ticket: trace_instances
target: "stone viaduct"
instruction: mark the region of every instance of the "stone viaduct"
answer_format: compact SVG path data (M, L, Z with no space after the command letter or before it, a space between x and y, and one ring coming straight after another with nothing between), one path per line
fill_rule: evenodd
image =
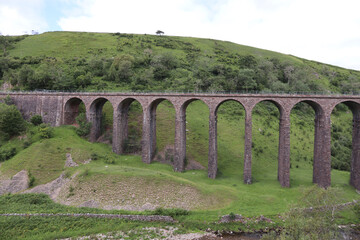
M252 147L252 110L258 102L269 101L276 105L280 113L279 126L278 165L278 179L282 187L290 187L290 112L297 103L302 102L309 104L315 110L315 125L313 171L313 182L325 188L331 185L331 113L335 106L341 103L345 104L351 109L353 116L352 161L351 165L350 184L360 191L360 96L346 95L307 95L279 94L196 94L190 93L186 94L164 93L160 94L150 93L77 93L51 92L5 92L0 94L0 99L9 95L26 119L35 114L43 116L43 121L55 126L74 123L80 102L85 104L87 118L92 124L90 140L95 142L100 133L102 107L108 101L112 104L114 112L113 117L113 139L112 148L114 153L121 154L124 141L127 137L128 110L131 103L137 100L141 105L143 110L142 161L150 164L155 154L156 140L156 110L159 103L165 100L171 102L175 109L176 114L175 121L174 171L184 171L185 167L186 143L186 108L192 101L201 100L209 107L209 137L208 174L209 178L215 178L217 173L217 110L224 101L237 101L245 108L245 136L244 169L243 175L245 183L251 183Z

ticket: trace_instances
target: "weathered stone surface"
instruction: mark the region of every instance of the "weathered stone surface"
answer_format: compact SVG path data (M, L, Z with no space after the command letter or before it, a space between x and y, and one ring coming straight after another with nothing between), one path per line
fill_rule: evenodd
M24 190L28 188L29 186L29 181L28 174L26 170L22 170L15 175L9 180L4 180L0 181L0 195L2 195L8 193L16 193Z
M66 179L64 174L61 174L60 177L59 177L51 182L45 184L39 185L31 189L25 191L24 193L43 193L49 195L50 198L54 200L58 195L60 191L62 186L70 181L71 180L67 178Z
M192 101L201 100L209 107L209 134L208 175L211 179L216 177L217 169L217 132L216 111L223 102L231 100L239 102L245 109L246 113L245 120L244 183L251 184L252 138L252 110L257 103L264 101L272 102L279 110L280 114L278 164L278 179L282 187L290 187L290 112L297 103L302 102L309 104L315 111L315 121L313 182L325 188L331 185L331 150L330 146L331 132L330 115L335 106L340 103L344 103L352 110L354 118L353 135L353 148L350 184L360 191L360 96L342 95L304 95L282 94L175 94L100 93L66 93L56 92L52 93L42 92L17 93L13 92L0 93L0 98L10 96L25 118L29 119L33 114L40 114L45 122L55 126L63 124L72 124L78 112L78 107L81 102L85 104L87 118L92 124L90 140L96 141L100 133L102 107L108 101L112 104L114 111L113 138L113 151L119 154L123 153L123 144L127 137L127 117L129 105L136 100L141 104L143 111L143 125L142 156L143 162L149 163L153 160L156 146L156 108L161 101L167 100L173 104L176 113L175 124L174 171L185 171L186 147L186 108Z
M75 162L74 162L70 153L66 153L66 158L65 167L75 167L79 165Z

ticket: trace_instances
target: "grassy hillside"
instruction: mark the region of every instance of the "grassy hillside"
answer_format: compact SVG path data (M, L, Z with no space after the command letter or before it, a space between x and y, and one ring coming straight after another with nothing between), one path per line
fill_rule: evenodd
M277 180L277 163L279 120L279 112L272 103L260 103L253 109L253 126L252 171L254 183L250 185L243 184L244 131L244 110L240 104L230 101L221 105L218 111L218 176L215 180L207 178L208 144L208 108L200 100L189 104L186 115L187 161L194 169L179 173L173 171L170 165L157 162L147 165L142 163L139 154L142 116L141 107L135 102L131 104L129 120L129 152L121 156L112 153L110 144L92 143L76 135L74 125L55 128L54 138L40 140L36 135L36 128L32 127L21 138L15 137L9 141L0 143L0 151L16 146L17 154L0 165L0 179L9 178L22 169L28 170L35 179L35 186L54 180L64 173L68 177L75 176L60 192L59 202L77 206L87 199L93 199L99 202L99 207L106 208L106 204L117 206L130 205L140 207L147 204L168 207L180 206L191 210L191 215L178 218L193 225L217 221L221 215L237 213L247 216L265 215L273 217L290 209L302 197L304 190L312 188L312 169L315 113L307 104L298 104L291 113L291 188L281 188ZM177 37L142 35L61 32L52 32L38 35L9 39L13 48L7 48L7 55L0 58L0 81L12 84L14 90L26 90L41 89L98 91L102 90L121 91L311 91L359 92L360 72L327 65L269 51L217 40ZM351 201L360 197L349 185L351 146L352 112L344 105L339 105L332 114L332 187L337 188L342 201ZM157 106L157 159L164 157L167 149L174 145L175 109L166 101ZM112 106L106 103L103 110L104 134L102 142L111 142ZM64 167L66 153L71 153L73 160L81 166L69 169ZM355 221L354 216L348 213L342 221ZM82 164L90 158L94 159L88 164ZM58 211L70 211L66 208Z

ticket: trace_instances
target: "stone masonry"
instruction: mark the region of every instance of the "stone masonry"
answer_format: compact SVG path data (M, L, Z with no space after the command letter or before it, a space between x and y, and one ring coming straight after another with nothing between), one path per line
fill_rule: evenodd
M245 136L244 169L243 176L245 184L249 184L253 181L251 176L252 148L252 110L258 102L267 101L272 102L278 109L280 113L279 126L278 169L278 179L282 187L290 187L290 112L297 103L302 102L309 104L315 110L315 121L313 173L313 182L324 188L329 187L331 183L331 112L337 104L344 103L349 107L353 114L353 135L351 171L350 184L360 191L360 96L330 95L257 94L179 94L171 93L165 94L141 93L74 93L52 92L0 92L0 98L10 96L25 118L29 119L34 114L42 115L44 122L57 126L65 124L73 124L78 113L79 104L83 102L85 106L87 119L92 123L90 141L96 141L100 133L102 107L108 100L112 105L114 110L113 119L113 151L118 154L123 154L123 144L128 135L127 127L129 106L133 101L137 101L142 105L143 113L142 159L146 163L150 163L154 157L156 145L156 111L158 104L165 100L171 102L176 111L175 124L174 170L181 172L185 170L186 143L186 108L192 101L201 100L209 107L209 139L208 172L209 178L216 178L217 170L217 109L225 101L237 101L245 108Z

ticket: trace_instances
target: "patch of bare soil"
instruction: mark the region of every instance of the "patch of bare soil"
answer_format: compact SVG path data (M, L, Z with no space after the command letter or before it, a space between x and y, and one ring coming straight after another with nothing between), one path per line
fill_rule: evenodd
M136 211L151 210L158 208L156 207L171 208L196 209L209 208L227 205L229 203L221 199L216 195L206 195L202 193L197 189L189 185L179 183L166 179L146 177L137 177L133 176L129 177L112 175L103 175L99 174L97 175L82 177L78 177L63 185L56 200L57 202L68 205L94 207L105 209L119 209Z
M26 170L22 170L13 176L11 179L3 180L0 181L0 195L8 193L16 193L24 190L28 188L29 186L29 179L28 174Z
M167 145L164 149L163 151L157 153L155 160L161 163L166 164L173 166L174 162L173 163L174 155L174 145ZM189 158L185 169L188 170L202 170L206 168L203 166L198 162L191 158Z

